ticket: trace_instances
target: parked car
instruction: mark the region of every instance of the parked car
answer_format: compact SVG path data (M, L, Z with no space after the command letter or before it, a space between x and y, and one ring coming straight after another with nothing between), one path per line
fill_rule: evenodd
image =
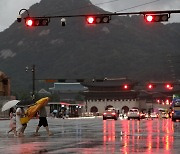
M140 120L140 114L138 109L130 109L128 113L128 120L132 119L136 119Z
M103 120L110 119L112 119L117 120L118 118L118 114L115 109L107 109L103 114Z

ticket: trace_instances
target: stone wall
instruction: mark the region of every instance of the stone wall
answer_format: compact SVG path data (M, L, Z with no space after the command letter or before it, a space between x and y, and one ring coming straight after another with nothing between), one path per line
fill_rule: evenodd
M141 109L141 106L146 107L145 106L145 100L144 102L142 101L141 100L141 104L140 106L140 102L138 100L134 99L126 99L124 100L88 100L87 103L87 112L91 112L91 108L94 107L96 107L97 108L99 113L103 113L104 112L106 107L109 106L111 106L117 109L121 112L122 111L124 107L128 107L129 109L133 108L137 108Z

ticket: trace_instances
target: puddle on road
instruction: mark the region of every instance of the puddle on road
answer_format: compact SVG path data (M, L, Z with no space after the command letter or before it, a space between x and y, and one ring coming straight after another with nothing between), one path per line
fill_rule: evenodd
M55 154L61 153L80 154L99 154L104 153L109 154L118 153L122 153L126 154L131 153L153 153L157 154L161 153L165 154L178 153L180 140L179 129L180 131L180 123L174 123L169 120L165 120L139 121L131 121L125 120L121 121L107 120L108 121L99 121L95 124L99 124L101 122L101 126L94 125L91 127L83 127L85 126L74 124L71 129L68 125L64 125L64 129L54 129L54 135L50 137L47 136L46 132L42 132L41 131L42 135L37 137L32 137L31 132L23 138L3 137L1 138L0 153L13 154L38 154L42 153Z
M9 154L13 154L11 153L18 154L34 154L43 153L49 151L46 148L46 143L42 142L30 142L32 143L27 143L15 145L7 146L9 147L4 148L4 151L7 151L4 153Z
M120 126L114 121L103 121L103 138L104 146L103 144L104 151L108 150L108 148L111 148L112 152L117 152L117 147L119 147L119 152L128 153L163 153L170 154L173 149L174 151L175 145L174 147L175 134L174 127L175 125L171 120L167 119L169 120L165 120L159 121L160 120L144 121L142 123L138 121L131 121L125 120L120 122Z

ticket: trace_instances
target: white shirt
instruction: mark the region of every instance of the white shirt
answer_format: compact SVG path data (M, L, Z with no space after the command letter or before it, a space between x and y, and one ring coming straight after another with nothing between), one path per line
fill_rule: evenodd
M21 121L20 120L22 112L21 108L17 108L16 111L16 131L20 131L22 127Z

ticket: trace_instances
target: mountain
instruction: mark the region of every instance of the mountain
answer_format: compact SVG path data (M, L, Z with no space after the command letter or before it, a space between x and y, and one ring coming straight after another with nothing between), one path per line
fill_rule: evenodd
M62 27L60 23L60 19L55 19L51 18L49 25L42 27L26 27L23 20L21 23L15 22L7 29L0 33L0 70L7 74L11 80L12 91L23 90L29 90L32 86L31 71L27 72L25 70L26 65L27 66L31 67L34 63L36 67L36 79L54 78L58 79L65 78L92 78L115 77L126 77L140 81L155 80L161 81L168 80L174 80L179 78L180 74L179 70L180 66L179 60L180 56L180 45L179 41L180 37L180 24L178 23L167 24L157 23L145 23L143 16L112 16L111 22L107 24L87 25L84 17L70 18L66 18L67 22L66 26ZM69 15L82 14L103 13L107 13L107 12L95 6L88 0L68 0L64 1L56 0L40 0L42 1L30 7L29 12L30 16ZM36 81L36 88L40 90L43 83ZM21 15L26 18L27 12L25 12Z

